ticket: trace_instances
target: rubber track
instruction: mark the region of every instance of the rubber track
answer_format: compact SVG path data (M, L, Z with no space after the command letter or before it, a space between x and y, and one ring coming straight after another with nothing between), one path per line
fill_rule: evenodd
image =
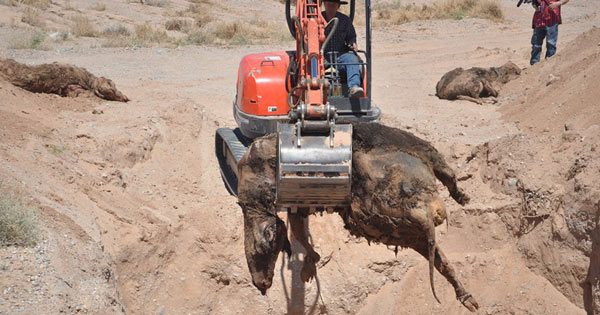
M233 195L237 196L237 178L234 171L233 172L232 167L237 167L237 164L248 149L249 142L247 138L244 137L238 129L220 128L216 130L215 139L215 153L219 162L220 171L221 171L222 178L229 192ZM235 159L236 165L229 165L225 156L223 153L223 146L225 146Z

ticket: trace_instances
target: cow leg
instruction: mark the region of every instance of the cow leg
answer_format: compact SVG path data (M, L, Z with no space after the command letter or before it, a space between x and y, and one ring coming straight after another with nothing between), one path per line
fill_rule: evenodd
M454 287L457 299L468 309L473 312L474 312L480 307L474 298L464 287L458 279L456 272L440 248L436 244L436 251L434 263L435 268L450 282L450 284ZM427 259L429 259L429 250L427 242L423 241L422 244L414 249Z
M463 95L460 95L456 97L458 98L456 99L460 100L464 100L474 102L480 105L484 104L483 103L481 99Z
M305 218L298 214L293 214L289 213L288 216L292 233L293 233L294 237L304 248L306 252L301 273L301 279L305 282L307 282L316 276L317 271L316 268L316 264L320 259L320 255L316 252L310 244L308 240L307 232L305 224Z
M485 91L489 96L496 97L498 96L498 92L496 88L494 88L493 84L490 82L486 80L484 80L483 83L483 91Z

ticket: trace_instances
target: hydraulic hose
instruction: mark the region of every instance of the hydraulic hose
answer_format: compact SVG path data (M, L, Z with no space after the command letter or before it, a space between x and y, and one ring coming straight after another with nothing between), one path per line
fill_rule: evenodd
M296 30L299 35L299 39L297 39L299 44L300 50L300 56L304 54L304 39L303 32L300 20L297 16L296 16L291 19L295 22L296 28Z
M292 22L292 19L290 15L291 1L292 0L286 0L285 7L285 15L288 28L293 38L294 37L295 39L296 31L294 25Z
M339 20L336 16L329 21L325 27L326 30L330 25L332 22L333 24L333 26L331 30L323 43L323 44L321 47L320 54L323 55L326 47L332 36L335 32L337 28Z
M290 89L289 88L289 79L291 75L292 69L291 71L293 59L292 61L291 58L290 58L288 66L286 73L285 82L286 91L289 93Z
M301 86L297 86L293 88L292 89L288 94L287 102L290 109L294 109L296 108L298 104L296 103L294 103L293 98L294 94L297 89L301 88ZM300 101L300 98L297 100Z

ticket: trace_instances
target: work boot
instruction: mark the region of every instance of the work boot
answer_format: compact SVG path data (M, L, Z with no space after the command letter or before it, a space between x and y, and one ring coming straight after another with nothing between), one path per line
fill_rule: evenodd
M349 92L349 96L352 98L358 98L363 97L364 93L364 90L359 86L354 86L350 88Z

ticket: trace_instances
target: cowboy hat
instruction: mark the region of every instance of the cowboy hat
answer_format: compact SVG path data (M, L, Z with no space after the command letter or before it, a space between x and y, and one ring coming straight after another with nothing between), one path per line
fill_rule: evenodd
M347 1L333 0L323 0L323 2L329 2L340 3L338 4L343 5L348 4L348 2Z

